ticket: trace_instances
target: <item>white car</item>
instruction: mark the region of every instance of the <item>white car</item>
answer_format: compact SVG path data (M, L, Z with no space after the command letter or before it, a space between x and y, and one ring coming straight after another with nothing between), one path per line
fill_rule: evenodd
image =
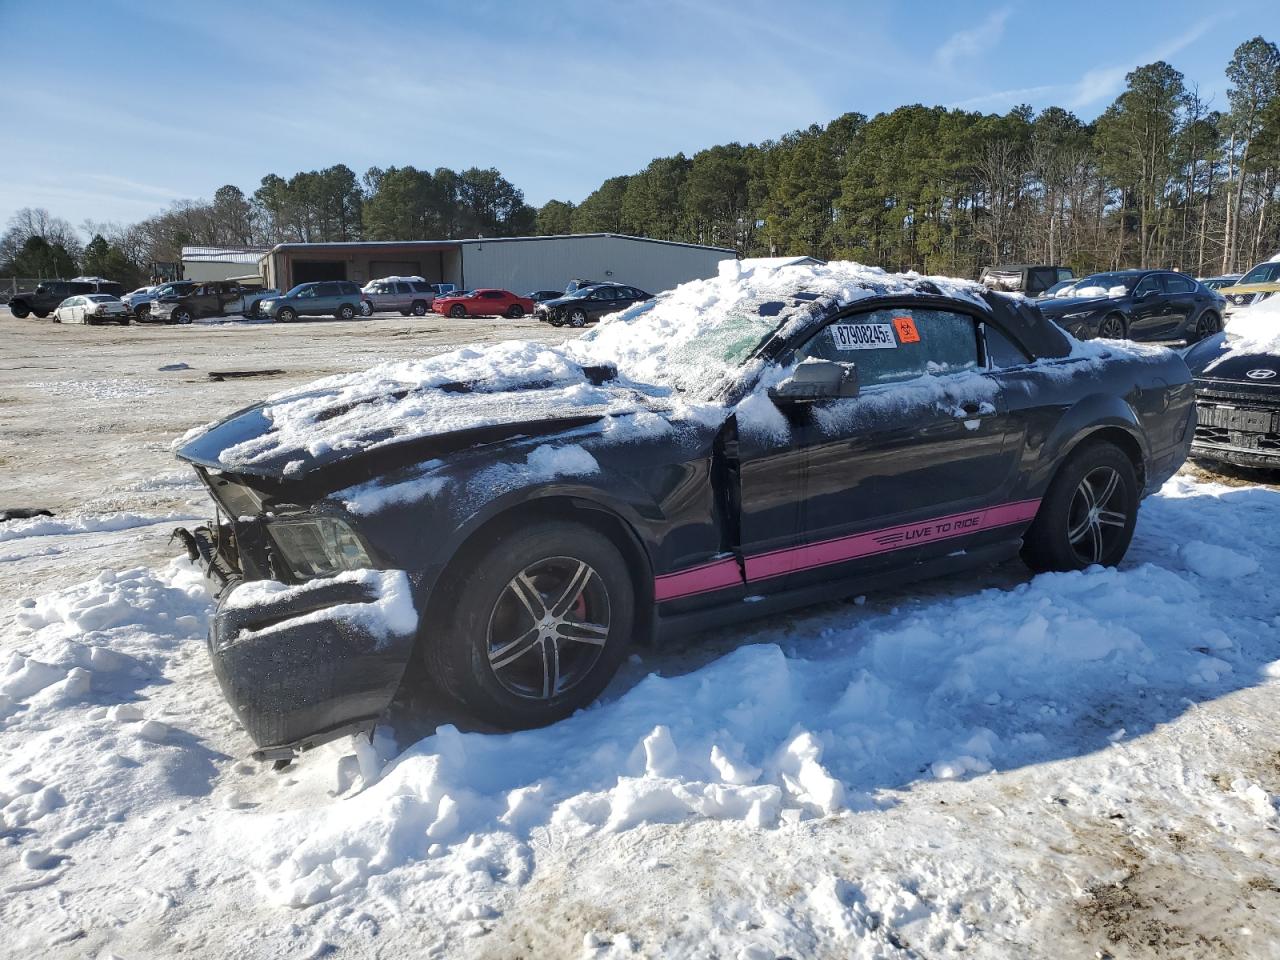
M118 298L107 294L86 294L67 298L55 309L52 318L55 323L82 323L91 325L113 321L123 325L130 324L130 311L127 305Z

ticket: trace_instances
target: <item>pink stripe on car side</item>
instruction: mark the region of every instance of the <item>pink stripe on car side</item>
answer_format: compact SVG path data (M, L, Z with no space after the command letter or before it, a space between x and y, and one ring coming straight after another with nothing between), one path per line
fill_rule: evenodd
M746 582L755 582L791 573L889 552L1005 526L1029 522L1036 514L1041 500L1031 499L947 516L769 552L748 557L745 561ZM676 599L743 584L736 559L724 559L655 578L655 601Z

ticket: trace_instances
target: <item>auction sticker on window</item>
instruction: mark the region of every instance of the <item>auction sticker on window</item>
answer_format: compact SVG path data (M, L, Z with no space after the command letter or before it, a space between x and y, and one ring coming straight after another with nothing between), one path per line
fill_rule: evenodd
M859 323L857 324L834 324L830 327L832 339L836 348L841 350L896 349L898 345L891 323Z

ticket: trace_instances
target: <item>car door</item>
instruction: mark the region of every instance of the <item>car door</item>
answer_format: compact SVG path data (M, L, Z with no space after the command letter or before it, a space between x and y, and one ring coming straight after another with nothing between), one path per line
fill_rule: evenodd
M1128 322L1128 337L1135 340L1147 340L1157 338L1169 325L1169 305L1161 273L1152 273L1143 277L1135 287L1131 295L1132 305Z
M1174 273L1168 273L1163 276L1169 313L1169 324L1160 331L1166 337L1174 337L1181 334L1197 309L1197 290L1195 282L1188 277Z
M611 313L618 309L616 288L610 287L600 287L592 291L586 303L589 319L596 320L606 314Z
M858 397L779 405L776 416L766 411L758 428L752 415L738 414L740 533L747 582L792 587L876 572L965 549L969 542L1023 516L1028 507L1006 503L1017 476L1016 447L1007 440L1014 429L999 384L982 365L977 317L955 310L906 304L896 308L846 314L817 331L795 350L794 361L825 360L855 368L861 385ZM757 412L765 398L754 396Z

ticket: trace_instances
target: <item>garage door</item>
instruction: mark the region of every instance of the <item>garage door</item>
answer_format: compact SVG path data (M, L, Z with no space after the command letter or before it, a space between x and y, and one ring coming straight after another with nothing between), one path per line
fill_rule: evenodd
M346 279L346 261L294 261L291 266L292 280L293 284L321 281Z
M369 270L369 279L377 279L390 276L417 276L422 275L421 261L370 261Z

